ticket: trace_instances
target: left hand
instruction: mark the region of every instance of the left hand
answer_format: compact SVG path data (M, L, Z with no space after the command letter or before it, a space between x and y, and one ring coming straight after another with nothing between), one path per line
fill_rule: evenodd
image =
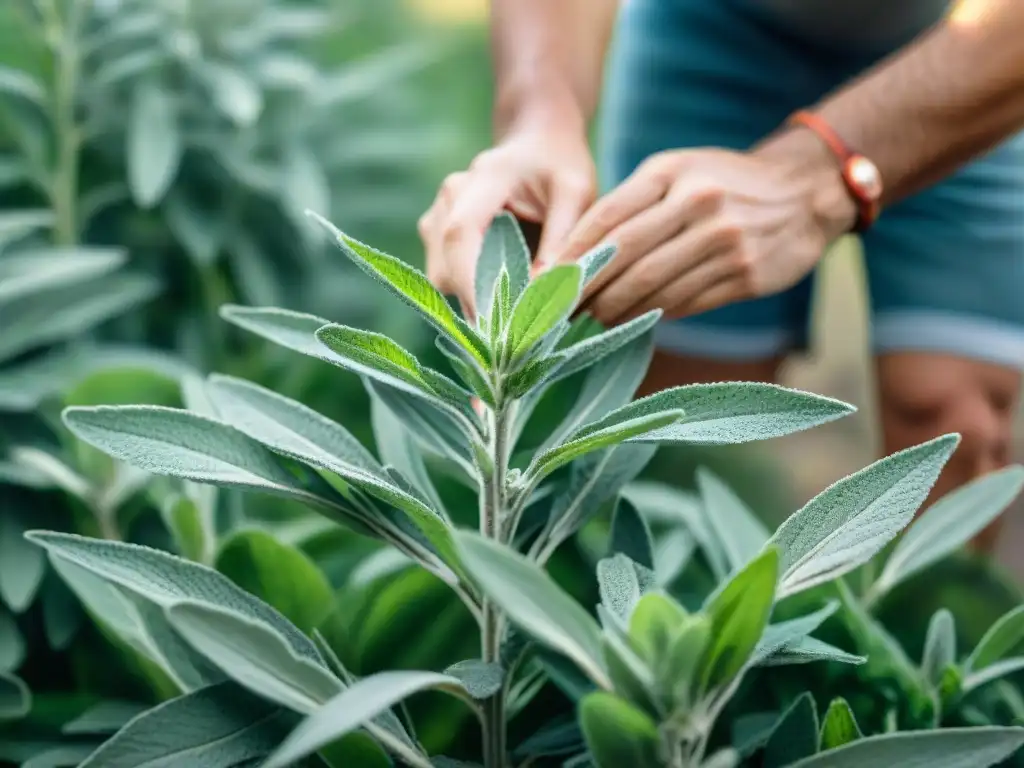
M570 235L557 261L571 262L596 245L608 241L619 247L616 257L588 287L581 306L609 327L660 307L670 319L702 312L733 302L768 295L791 287L812 270L830 243L851 228L857 210L844 185L838 164L811 133L794 138L788 135L761 150L745 153L716 149L675 150L656 154L643 163L627 180L592 206Z

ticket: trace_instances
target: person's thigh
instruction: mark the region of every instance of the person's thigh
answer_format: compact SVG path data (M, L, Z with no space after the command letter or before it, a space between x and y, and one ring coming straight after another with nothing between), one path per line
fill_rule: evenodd
M873 346L879 357L879 385L887 453L951 432L961 433L961 443L935 489L935 496L1006 463L1024 359L1024 138L1022 134L934 187L886 211L863 241L873 308Z
M612 48L599 134L602 186L607 190L625 179L647 157L663 150L708 146L745 150L781 125L792 110L814 101L836 84L838 75L828 73L814 54L770 28L730 0L627 0L623 7ZM806 345L810 310L811 278L778 295L735 304L700 315L664 323L658 328L659 368L673 360L668 370L691 379L690 370L735 375L728 378L757 378L781 356Z

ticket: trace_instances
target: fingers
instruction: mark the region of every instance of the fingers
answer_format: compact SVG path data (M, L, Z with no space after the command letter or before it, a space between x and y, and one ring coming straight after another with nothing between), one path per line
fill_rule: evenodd
M724 247L723 238L713 218L698 223L663 243L633 262L595 296L588 306L592 314L606 324L617 324L627 315L638 315L650 308L665 308L669 289L683 279L683 287L689 286L684 279L698 270L706 270L705 264L712 254Z
M584 214L570 234L568 240L556 259L560 263L573 263L589 250L606 241L615 229L661 201L669 187L661 178L639 174L628 179L620 186L599 200Z
M471 317L474 311L474 286L475 266L485 233L494 217L502 210L511 192L514 182L509 176L495 173L456 173L447 178L430 210L421 219L420 231L427 249L428 276L442 292L455 294L462 304L464 313Z
M554 178L549 191L549 203L544 222L536 260L537 270L541 269L556 258L558 249L564 245L566 240L594 198L593 185L585 180Z

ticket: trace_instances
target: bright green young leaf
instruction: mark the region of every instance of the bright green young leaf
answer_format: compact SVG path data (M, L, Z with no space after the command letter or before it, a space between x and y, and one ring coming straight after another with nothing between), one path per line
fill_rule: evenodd
M620 633L618 629L610 630L606 628L601 638L604 665L612 684L612 689L619 695L654 716L658 716L665 711L660 705L656 697L656 682L651 665L647 664Z
M529 283L515 305L507 334L508 352L513 360L523 357L544 336L569 316L580 294L582 277L580 267L574 264L557 266L544 272Z
M801 759L815 754L818 749L819 727L816 707L813 696L806 692L796 698L780 718L766 744L763 759L763 768L784 768Z
M632 646L637 652L654 670L658 671L670 659L672 645L676 637L691 618L685 609L668 596L655 592L644 596L637 602L628 619L629 639Z
M831 701L823 721L820 737L820 748L822 751L836 749L863 737L855 718L854 713L845 699L838 697Z
M168 768L177 764L233 766L268 755L286 734L288 721L281 709L230 681L197 690L158 705L136 716L85 760L79 768Z
M258 529L236 530L222 545L216 559L216 569L251 594L261 599L279 611L301 631L308 635L320 624L335 607L334 591L320 568L302 551L282 542L271 533Z
M654 548L652 535L648 523L633 504L628 499L619 498L613 516L611 538L609 550L610 554L623 554L635 562L649 569L654 570Z
M0 722L7 720L17 720L28 714L31 709L32 703L31 692L22 680L12 674L0 671Z
M464 566L485 593L506 612L511 620L529 634L567 656L600 685L607 686L607 677L601 663L600 631L594 619L570 597L539 567L511 549L467 531L455 533Z
M127 153L128 179L134 201L143 208L150 208L161 200L177 174L183 151L183 147L174 101L174 94L155 86L144 86L135 91L128 123Z
M769 531L749 507L718 477L704 467L698 467L696 478L704 514L710 529L714 531L721 545L730 569L736 569L748 562L758 553L770 537Z
M682 409L686 415L683 420L644 436L643 442L719 445L750 442L781 436L823 424L850 414L855 408L837 400L769 384L755 383L722 383L689 385L668 389L634 401L587 428L593 430L603 428L605 424L672 409Z
M902 768L982 768L995 765L1016 752L1024 742L1024 728L988 726L891 733L863 738L836 749L823 752L795 763L788 768L866 768L870 766L898 766Z
M585 696L580 702L579 713L580 724L595 765L599 768L657 768L662 765L660 758L660 737L656 723L640 710L628 702L612 694L604 692L594 692Z
M412 354L384 335L338 325L329 325L317 331L316 338L339 357L339 364L359 374L382 380L386 384L402 383L413 390L421 390L432 396L444 396L441 392L436 391L423 368ZM457 391L458 387L451 381L451 388Z
M693 615L677 629L670 645L669 654L663 666L656 671L658 684L668 688L678 708L688 708L692 706L700 666L712 637L712 621L710 617L702 614Z
M964 666L966 672L978 671L1005 658L1015 651L1020 652L1020 646L1024 639L1024 604L1011 610L1002 616L989 628L970 655Z
M768 621L773 604L778 573L778 552L770 546L734 576L715 594L711 596L704 609L710 615L713 624L712 639L702 663L703 670L701 689L706 692L728 683L741 672L760 640Z
M306 213L330 233L338 246L349 259L365 272L376 279L396 296L418 311L438 330L450 337L475 356L481 364L487 365L486 348L471 328L458 318L448 303L423 274L399 259L376 250L346 235L321 216L313 212Z
M210 568L150 548L132 544L91 539L75 535L52 532L33 531L27 534L29 539L46 549L52 560L66 562L160 607L165 607L180 600L201 599L211 605L232 610L272 628L286 638L293 653L320 664L321 658L312 642L274 609L241 589L226 577Z
M793 619L766 626L761 638L751 658L751 664L756 666L769 659L777 653L786 649L807 637L816 630L831 616L835 613L839 606L838 601L831 601L822 608L809 614Z
M312 712L339 692L343 685L324 665L296 653L284 635L264 623L232 610L197 601L179 601L165 608L169 623L194 649L232 679L258 695L268 698L299 713Z
M882 595L898 584L960 548L992 522L1019 495L1024 484L1024 467L1014 465L978 478L946 495L931 506L911 525L887 560L881 575L872 588L874 594Z
M260 768L285 768L329 743L363 726L376 717L411 695L429 689L463 689L460 681L452 676L428 672L400 671L387 671L361 679L319 708L299 724Z
M958 435L947 435L887 457L835 483L810 501L782 524L771 539L782 555L782 576L779 587L780 598L837 578L868 561L904 528L924 501L947 460L959 442Z
M946 667L955 663L957 659L956 650L956 633L954 619L952 613L946 609L940 609L932 616L927 631L921 667L923 675L935 686L939 685Z
M618 445L636 438L640 438L681 419L684 415L682 411L662 411L628 420L615 422L598 430L584 429L574 435L567 441L537 456L528 471L539 477L545 477L561 467L588 453Z
M476 312L481 318L490 319L492 312L492 301L498 279L503 267L507 273L509 297L514 304L529 283L530 263L529 250L515 219L509 212L503 212L494 218L485 235L480 255L476 265L475 290Z

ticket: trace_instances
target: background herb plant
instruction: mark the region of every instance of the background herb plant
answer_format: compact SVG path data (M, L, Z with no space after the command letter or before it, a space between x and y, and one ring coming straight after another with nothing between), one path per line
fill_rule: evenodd
M963 543L1019 493L1024 476L1020 467L989 475L930 508L891 553L877 579L863 570L912 519L959 439L952 434L895 454L821 492L772 534L710 473L701 474L702 511L655 540L643 509L663 488L631 485L659 444L727 444L779 436L845 416L853 409L840 402L771 385L721 384L680 387L632 400L651 353L656 312L607 332L572 318L580 291L614 255L607 247L527 282L529 254L513 219L503 214L488 231L478 271L476 318L460 318L418 271L315 218L351 261L412 308L433 328L452 374L429 367L387 336L286 309L226 306L223 318L266 339L359 375L390 427L374 455L340 425L302 404L244 380L214 374L197 390L191 409L139 406L72 407L63 420L78 438L142 470L189 483L208 483L296 500L365 536L383 541L449 587L479 628L480 652L441 671L394 670L358 677L309 615L303 627L208 567L137 545L38 531L29 533L93 615L171 677L182 696L136 716L81 764L125 767L187 753L212 765L377 764L444 765L426 752L401 702L428 689L451 694L479 718L483 766L527 765L561 752L573 766L732 766L754 756L766 765L989 765L1007 758L1024 742L1024 728L991 724L937 729L975 690L1020 666L1006 656L1024 632L1010 613L963 662L948 614L934 618L922 662L915 665L868 612L884 593ZM893 681L902 697L877 727L860 726L854 709L833 698L820 725L812 693L794 696L781 713L731 712L732 732L722 737L723 712L743 705L745 683L807 662L875 667L866 678ZM605 557L597 563L598 618L561 589L543 567L554 551L608 502L616 507ZM588 370L579 398L536 450L519 451L521 427L544 392L563 376ZM548 679L577 701L577 718L558 721L520 743L509 743L508 723L529 706ZM476 530L458 524L431 477L436 458L478 498ZM839 618L854 642L850 651L814 636L832 618ZM711 571L707 589L678 590L691 564ZM683 536L694 546L664 546ZM174 730L174 743L153 736Z

